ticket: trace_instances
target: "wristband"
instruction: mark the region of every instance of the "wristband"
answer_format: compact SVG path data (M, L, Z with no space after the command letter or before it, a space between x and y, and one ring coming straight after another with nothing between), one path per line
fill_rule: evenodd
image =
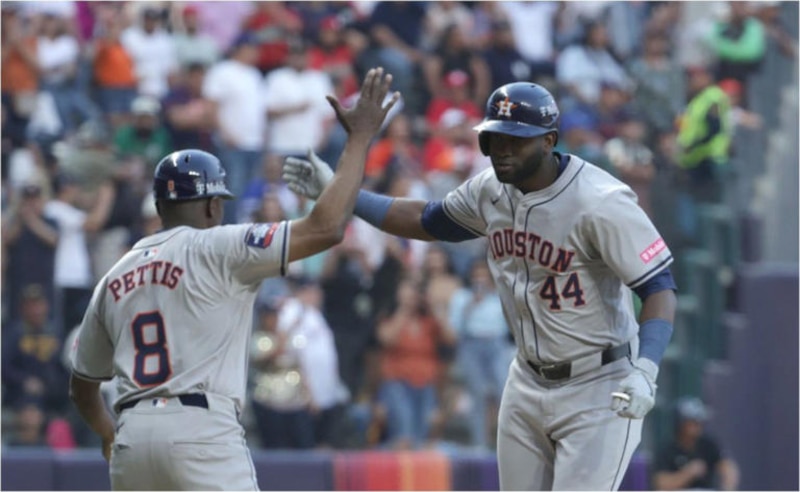
M673 324L666 320L656 318L644 321L639 328L639 336L640 342L639 357L644 357L651 360L658 366L668 345L673 331Z
M354 214L361 218L370 224L380 229L383 222L395 198L388 197L360 189L357 197L354 210Z

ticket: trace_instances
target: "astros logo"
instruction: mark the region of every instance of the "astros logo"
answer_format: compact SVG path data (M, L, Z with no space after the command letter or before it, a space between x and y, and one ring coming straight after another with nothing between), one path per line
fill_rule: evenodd
M505 100L496 102L498 109L497 116L502 116L511 117L511 110L517 107L519 105L510 101L507 95Z

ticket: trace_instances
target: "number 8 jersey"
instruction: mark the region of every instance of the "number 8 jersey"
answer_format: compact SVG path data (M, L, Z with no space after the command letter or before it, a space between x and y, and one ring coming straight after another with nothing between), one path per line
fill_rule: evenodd
M72 354L73 373L84 379L102 381L117 377L118 400L115 405L144 397L162 397L201 392L215 393L233 399L238 411L243 407L254 302L260 283L266 277L284 274L288 256L288 222L223 226L202 230L182 226L160 232L139 241L98 283L82 323Z
M573 155L554 154L562 161L563 171L553 184L542 190L524 194L512 185L499 182L492 168L487 169L448 194L443 203L444 210L451 219L476 234L488 239L488 262L503 303L506 318L522 356L535 363L550 363L572 360L634 339L639 329L634 315L631 291L662 271L672 262L672 255L657 230L637 203L637 197L629 187L599 168Z

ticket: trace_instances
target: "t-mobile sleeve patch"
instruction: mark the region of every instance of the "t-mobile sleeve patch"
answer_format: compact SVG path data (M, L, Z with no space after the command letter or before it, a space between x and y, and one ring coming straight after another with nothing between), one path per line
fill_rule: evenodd
M252 225L247 231L245 239L247 246L265 249L270 246L274 235L281 223L275 223L267 224L261 223Z

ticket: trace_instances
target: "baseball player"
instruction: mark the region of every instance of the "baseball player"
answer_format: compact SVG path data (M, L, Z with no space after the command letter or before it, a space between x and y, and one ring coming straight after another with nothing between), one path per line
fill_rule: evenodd
M675 285L668 268L673 258L661 236L638 205L632 189L579 156L555 152L559 110L551 94L542 87L525 81L499 87L488 99L484 121L476 127L481 151L492 159L492 167L463 183L439 202L397 199L360 191L354 213L380 229L409 239L460 241L484 235L488 240L487 260L502 299L505 316L518 350L510 368L499 412L498 457L501 489L508 490L580 489L617 490L640 438L643 418L654 404L658 365L671 336L675 305ZM332 174L326 164L309 153L310 160L293 159L285 161L284 176L294 191L315 199ZM638 323L633 312L632 291L643 300L643 308Z
M288 263L320 252L341 241L361 183L368 146L399 94L382 107L392 79L379 68L367 72L357 104L347 111L330 95L329 100L348 135L341 168L308 217L277 223L220 226L223 216L223 199L233 198L225 183L225 171L217 157L198 150L181 150L164 157L155 169L154 195L165 229L138 242L98 283L80 329L72 362L71 395L81 415L102 438L104 456L110 460L111 488L126 490L255 490L258 486L239 417L244 404L253 305L260 282L266 277L285 274ZM99 393L99 383L117 376L119 396L114 403L117 421L109 414Z

